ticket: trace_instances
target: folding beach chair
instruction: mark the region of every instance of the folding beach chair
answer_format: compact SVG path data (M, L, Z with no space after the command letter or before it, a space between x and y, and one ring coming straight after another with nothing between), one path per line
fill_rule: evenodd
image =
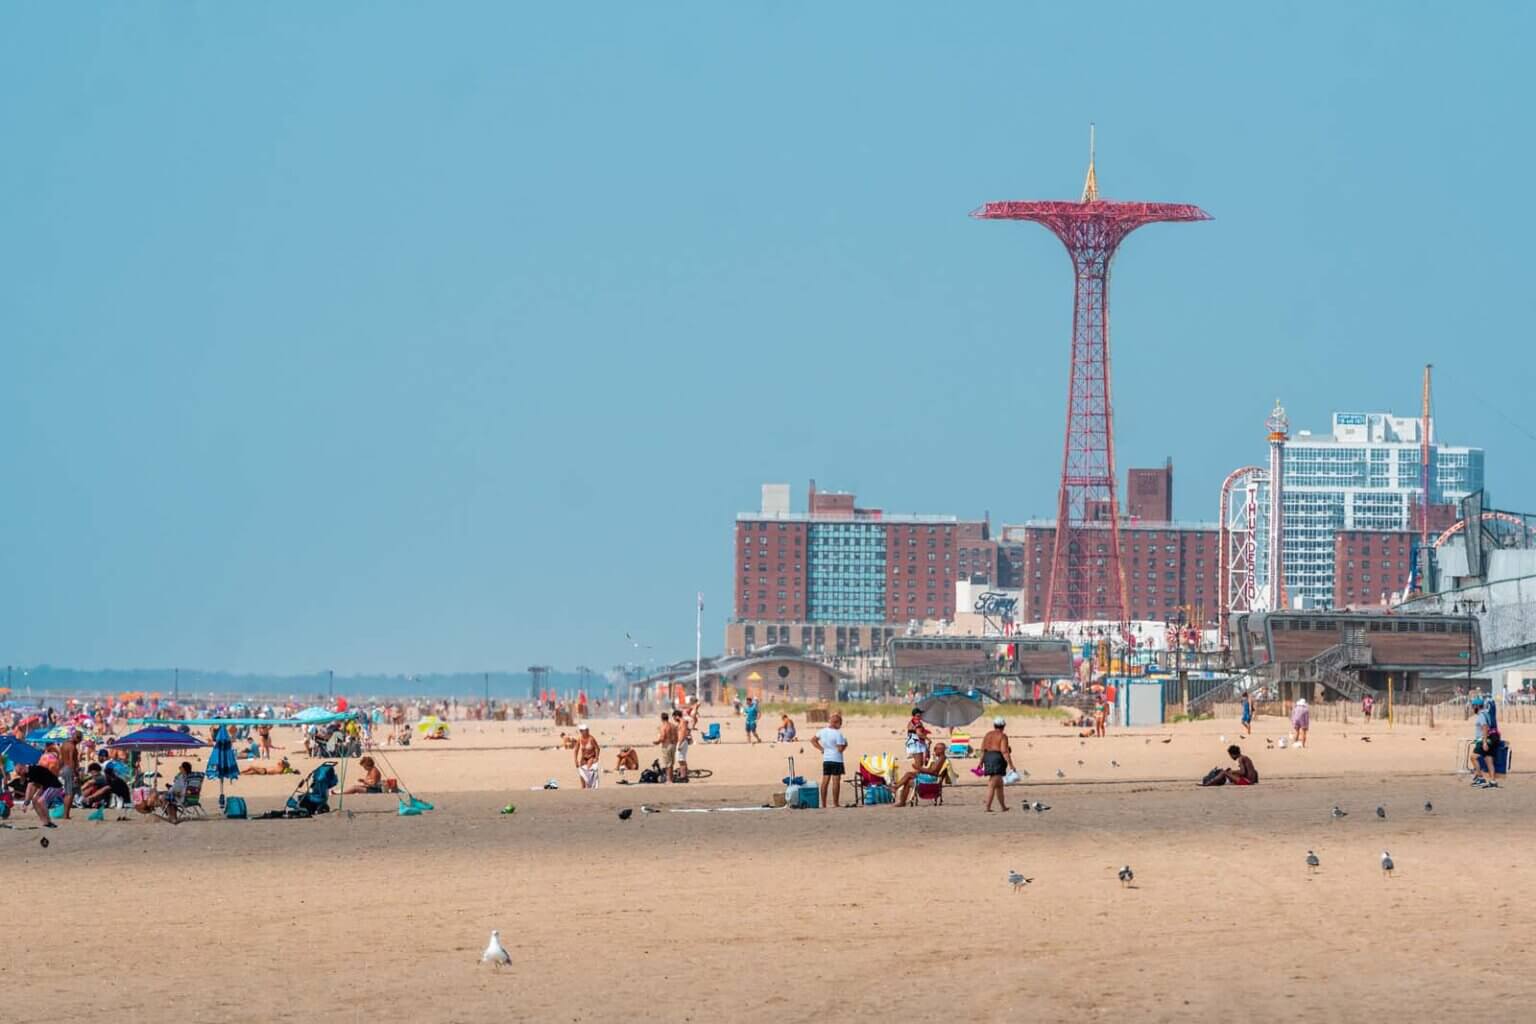
M721 742L721 731L719 722L711 722L707 727L700 735L701 741L705 743L717 743Z

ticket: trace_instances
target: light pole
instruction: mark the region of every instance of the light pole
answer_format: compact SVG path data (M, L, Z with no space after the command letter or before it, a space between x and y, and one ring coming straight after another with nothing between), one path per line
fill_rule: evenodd
M1471 623L1468 623L1466 649L1463 655L1467 663L1467 691L1470 698L1472 687L1472 647L1474 632ZM1474 615L1474 606L1471 599L1457 601L1453 603L1453 611L1470 616ZM1486 613L1486 602L1478 602L1475 611L1477 615ZM1490 697L1492 697L1492 688L1490 680Z
M334 699L334 670L327 670L328 682L328 699Z

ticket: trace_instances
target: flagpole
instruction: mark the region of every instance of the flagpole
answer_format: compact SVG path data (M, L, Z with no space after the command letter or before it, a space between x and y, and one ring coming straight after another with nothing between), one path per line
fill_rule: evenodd
M696 703L702 703L701 688L702 633L702 620L703 600L702 591L697 596L696 629L696 660L695 683L695 699Z

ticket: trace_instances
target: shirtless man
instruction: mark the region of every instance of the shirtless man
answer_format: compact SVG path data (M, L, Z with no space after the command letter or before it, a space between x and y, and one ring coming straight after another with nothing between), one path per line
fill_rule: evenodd
M591 734L589 725L584 721L578 727L578 738L574 753L574 758L582 789L597 788L600 775L599 760L601 747Z
M64 791L66 809L71 805L78 790L79 758L79 745L82 735L79 730L71 730L68 737L59 749L60 763L59 777Z
M1010 743L1005 731L1006 721L1002 716L998 716L993 719L994 728L985 734L981 745L983 770L988 786L985 811L991 812L994 798L998 801L1001 811L1007 812L1003 786L1003 777L1007 771L1014 770L1014 766Z
M675 761L677 741L677 732L670 717L666 712L661 712L661 725L654 744L661 748L660 755L658 759L662 772L661 782L670 784L672 769Z
M682 778L686 779L688 771L687 757L693 733L692 726L689 718L684 716L681 711L673 711L673 726L677 734L677 750L676 757L678 770Z

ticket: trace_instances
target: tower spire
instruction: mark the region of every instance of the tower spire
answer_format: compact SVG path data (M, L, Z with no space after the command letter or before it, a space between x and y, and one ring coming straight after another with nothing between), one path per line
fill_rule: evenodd
M1095 133L1095 124L1090 122L1090 158L1081 201L1085 203L1094 202L1099 199L1095 170L1095 150L1096 146Z

